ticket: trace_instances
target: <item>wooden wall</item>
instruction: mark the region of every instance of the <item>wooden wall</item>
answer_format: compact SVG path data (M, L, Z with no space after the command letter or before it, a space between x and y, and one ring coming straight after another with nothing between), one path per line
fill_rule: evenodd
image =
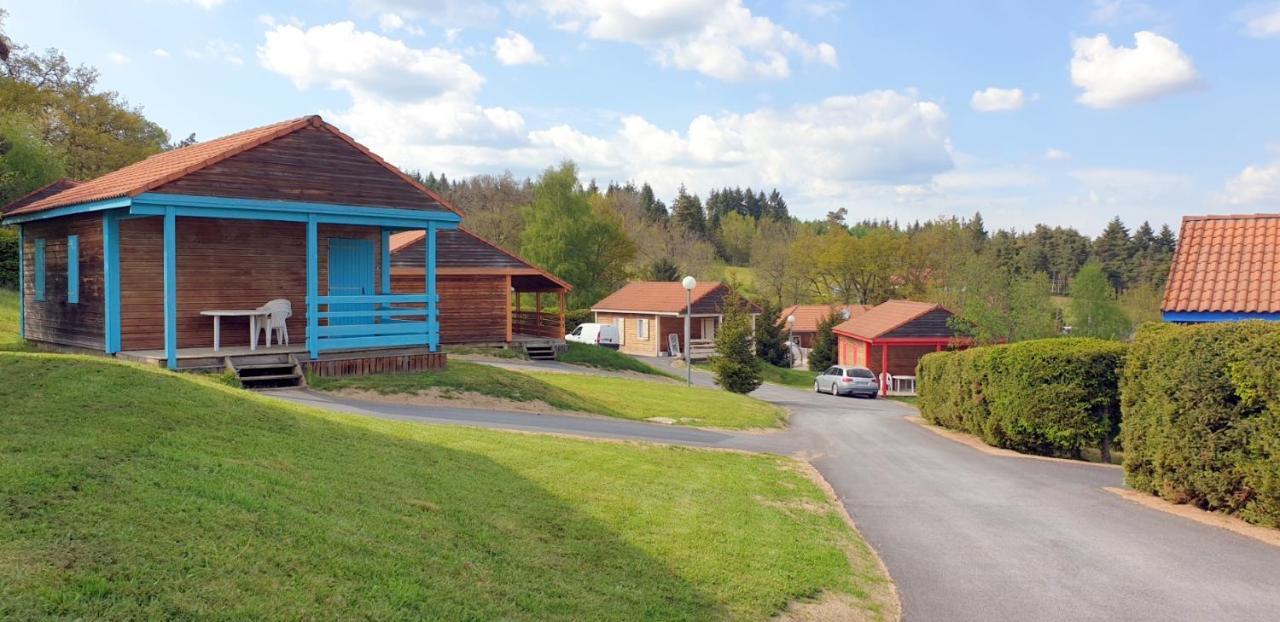
M213 319L199 314L202 310L256 308L275 298L286 298L293 304L293 315L288 324L291 343L305 343L306 244L304 223L293 223L192 218L177 218L178 348L211 347ZM164 347L163 287L163 220L158 217L121 220L121 290L122 350L160 349ZM319 293L327 294L329 238L361 238L375 241L375 274L380 268L376 260L380 235L377 228L323 225L319 229ZM227 345L249 345L247 318L222 318L222 344Z
M437 291L440 297L438 308L438 318L440 325L440 340L442 344L481 343L501 343L506 342L507 304L505 275L437 275ZM420 270L417 274L396 274L393 268L392 289L393 293L422 293L425 288L425 280Z
M882 345L871 346L870 361L863 361L865 343L845 336L840 336L839 363L843 365L864 366L870 369L878 375L882 372ZM936 350L934 346L901 346L893 345L889 347L888 370L891 375L914 376L920 358Z
M656 356L660 350L665 349L665 335L660 338L658 316L639 314L596 313L595 323L615 323L619 318L624 321L622 340L619 351L629 354L644 356ZM638 329L638 320L642 318L649 321L649 337L643 340L639 338Z
M285 200L444 211L444 207L414 186L329 131L314 127L308 127L183 177L160 187L155 192L166 193L258 199Z
M684 342L684 317L659 316L661 330L659 350L664 352L668 350L669 334L678 334L682 349ZM691 320L690 339L695 340L702 340L704 336L702 328L704 317L693 316Z
M104 346L103 239L101 214L90 213L23 224L24 288L26 338L32 340L102 350ZM79 304L67 303L67 239L69 235L79 235ZM45 238L45 302L35 301L35 245L38 238Z

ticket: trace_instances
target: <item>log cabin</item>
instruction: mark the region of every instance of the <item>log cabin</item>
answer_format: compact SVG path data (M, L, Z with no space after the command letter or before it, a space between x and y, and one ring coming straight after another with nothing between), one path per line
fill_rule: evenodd
M819 323L836 313L844 320L857 316L871 308L869 305L855 304L797 304L786 308L781 311L779 318L780 325L789 335L788 339L798 347L804 349L812 348L813 342L817 334ZM794 322L788 323L788 318L794 318Z
M276 353L300 356L298 366L322 374L420 370L441 366L437 260L440 238L457 230L461 215L440 197L317 116L307 116L160 153L88 182L60 181L21 198L2 210L3 224L18 226L20 241L20 331L29 342L160 363L172 369L212 366L232 357ZM401 294L392 290L391 236L408 230L422 239L416 287ZM292 313L275 334L277 343L289 334L289 343L257 346L261 324L271 319L255 313L271 300L287 300Z
M837 360L840 365L864 367L874 372L880 381L882 396L891 393L915 394L915 372L919 361L925 354L946 349L963 349L972 345L972 339L958 334L951 324L952 312L938 304L905 300L890 300L853 317L836 326L833 330L837 338Z
M438 231L437 238L437 285L439 297L440 343L445 344L491 345L521 349L534 359L553 358L564 347L566 296L572 286L551 273L463 228ZM392 287L397 293L422 292L425 239L423 231L407 231L392 235L390 242Z
M694 360L707 359L714 351L714 338L721 323L727 301L736 296L728 286L720 282L698 283L689 295L690 304L686 304L686 292L680 282L647 281L630 283L596 303L592 308L596 323L611 323L617 326L620 339L619 350L625 353L643 356L679 356L685 343L684 324L687 315L690 321L689 340L689 353ZM750 315L753 331L761 310L759 306L744 300Z

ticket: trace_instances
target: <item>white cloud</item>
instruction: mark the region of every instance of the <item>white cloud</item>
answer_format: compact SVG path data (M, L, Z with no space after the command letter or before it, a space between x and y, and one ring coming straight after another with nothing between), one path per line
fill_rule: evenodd
M108 60L112 63L117 65L121 65L126 64L130 62L130 58L124 54L120 52L111 52L108 56Z
M459 54L438 48L424 49L412 48L400 41L370 32L357 30L352 22L340 22L303 29L290 25L278 26L265 34L265 41L258 49L258 56L263 67L289 77L298 88L305 89L317 84L347 91L357 97L409 101L452 94L470 97L483 83L483 78L469 66Z
M420 36L424 34L424 30L420 27L408 22L400 15L396 13L384 13L379 16L379 26L382 31L387 32L393 32L402 30L411 34Z
M1122 24L1139 23L1163 22L1167 21L1167 16L1143 0L1094 0L1090 18L1093 22L1104 25L1113 26Z
M797 10L815 18L824 18L832 16L846 8L847 4L839 0L791 0L789 4L793 10Z
M200 60L217 60L236 65L241 65L245 62L241 55L239 45L220 39L212 39L201 49L185 49L184 54L189 57Z
M163 48L157 48L152 50L151 54L159 58L167 58L171 56L170 52Z
M493 50L496 58L504 65L520 65L541 63L545 60L536 50L534 44L522 34L508 29L506 36L496 38L493 45Z
M424 21L435 25L444 26L468 25L473 26L491 26L500 16L499 8L483 0L352 0L351 4L356 14L363 17L393 14L407 21Z
M1063 150L1055 148L1048 148L1043 157L1048 160L1053 160L1057 161L1070 159L1070 154Z
M1259 6L1239 12L1236 17L1245 23L1245 32L1250 36L1256 38L1263 38L1280 37L1280 3L1275 3L1268 6Z
M1072 44L1074 53L1071 63L1072 83L1083 90L1077 101L1095 108L1109 108L1146 101L1193 88L1199 84L1199 78L1190 59L1175 42L1149 31L1141 31L1134 34L1135 46L1131 48L1120 46L1114 48L1106 34L1075 39Z
M813 44L765 17L755 15L738 0L667 0L633 3L622 0L543 0L543 7L561 29L582 32L593 39L631 43L648 48L660 65L694 71L722 80L732 81L785 78L791 74L790 59L836 67L838 63L836 49L828 43Z
M1226 183L1227 202L1237 205L1264 205L1271 209L1280 206L1280 160L1263 165L1252 165L1247 167L1238 175Z
M1021 109L1027 99L1020 88L1005 89L1005 88L990 87L983 90L973 92L970 103L973 109L984 112L1011 111Z

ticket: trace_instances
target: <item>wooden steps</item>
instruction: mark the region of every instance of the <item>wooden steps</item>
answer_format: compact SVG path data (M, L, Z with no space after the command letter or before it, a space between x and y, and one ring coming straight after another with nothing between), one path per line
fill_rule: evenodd
M226 357L225 368L235 373L238 380L244 388L253 390L300 387L305 385L305 378L300 364L293 354L264 354Z
M557 359L557 348L554 344L531 343L524 345L524 351L530 360L540 360L544 361Z

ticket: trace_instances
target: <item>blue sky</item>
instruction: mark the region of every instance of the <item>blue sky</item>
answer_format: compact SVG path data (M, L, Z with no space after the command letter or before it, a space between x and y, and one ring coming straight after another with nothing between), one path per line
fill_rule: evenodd
M1280 198L1280 3L1095 1L986 3L704 0L632 2L621 0L328 0L305 2L250 2L246 0L117 0L110 2L9 2L8 36L24 45L61 48L72 60L99 67L103 86L119 91L174 135L207 138L317 111L397 165L459 176L507 171L527 176L568 157L597 180L648 180L666 198L682 183L698 193L723 185L780 188L802 218L846 206L853 217L910 220L981 211L991 227L1027 228L1041 221L1097 233L1111 216L1176 225L1184 214L1277 211Z

